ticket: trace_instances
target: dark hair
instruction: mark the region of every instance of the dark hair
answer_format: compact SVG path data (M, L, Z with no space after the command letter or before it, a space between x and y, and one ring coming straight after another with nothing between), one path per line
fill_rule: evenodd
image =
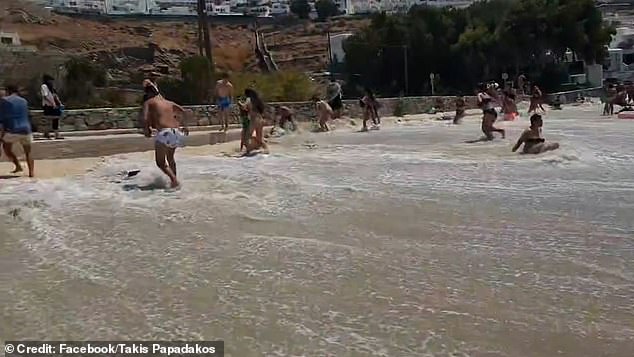
M516 95L513 93L509 93L508 96L510 99L514 100L516 99Z
M6 86L6 90L7 94L11 95L12 94L18 94L19 92L18 86L17 86L13 84L9 84L7 85Z
M257 112L261 114L263 114L265 110L265 106L264 103L257 92L253 89L248 88L244 90L244 95L250 99L252 106L255 110Z
M535 124L538 121L542 121L543 123L542 116L538 114L533 114L530 118L530 120L531 126Z
M57 94L56 90L54 86L54 78L51 76L47 74L44 74L43 77L43 85L44 83L47 87L50 93L55 94Z
M223 72L222 74L221 72L220 78L224 79L228 79L230 76L228 72Z

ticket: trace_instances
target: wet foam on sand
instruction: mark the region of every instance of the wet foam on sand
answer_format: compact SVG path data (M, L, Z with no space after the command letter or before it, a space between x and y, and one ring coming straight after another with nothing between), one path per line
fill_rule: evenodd
M416 356L435 355L478 356L625 355L634 349L634 307L634 271L629 264L634 258L634 226L631 220L634 197L632 123L598 117L599 107L568 107L545 116L545 139L562 143L559 150L535 156L510 153L511 146L528 123L526 118L499 124L507 129L508 139L465 145L464 141L480 137L478 118L468 118L462 126L452 126L442 122L401 121L368 133L358 133L351 127L324 134L305 133L277 138L270 155L239 159L223 156L222 151L233 152L235 146L185 149L177 156L183 188L173 193L162 189L166 181L153 164L151 152L111 157L84 175L29 182L8 179L0 187L0 225L0 289L5 315L0 321L0 338L106 339L224 339L230 356ZM133 166L142 172L126 181L117 175ZM55 329L43 321L55 321Z

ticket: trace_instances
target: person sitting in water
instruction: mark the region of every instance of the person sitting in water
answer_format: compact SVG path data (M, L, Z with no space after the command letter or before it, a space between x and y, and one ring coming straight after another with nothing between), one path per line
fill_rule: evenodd
M488 109L484 111L481 128L484 134L485 134L486 140L493 140L494 138L493 132L499 132L502 136L502 138L505 138L505 130L497 128L493 125L497 119L497 112L493 109Z
M544 138L542 136L542 129L543 123L542 116L538 114L533 114L530 119L531 124L529 129L528 129L523 132L515 145L511 151L516 152L522 144L524 144L523 151L524 154L537 154L549 151L559 149L559 143L555 142L550 143L546 143Z
M455 103L456 111L455 117L453 119L453 124L460 124L462 120L466 115L466 104L463 96L458 96L456 99Z
M334 113L332 109L329 104L325 101L319 99L316 95L313 99L315 106L318 121L320 128L320 130L325 132L330 130L327 125L327 122L333 117Z
M189 134L187 122L183 116L192 114L192 112L183 108L175 103L165 99L161 95L157 95L147 100L144 104L143 112L145 135L147 137L151 137L151 128L158 130L155 139L155 158L156 164L170 179L172 189L180 186L177 177L175 154L176 148L184 146L185 137ZM181 131L181 123L183 128Z

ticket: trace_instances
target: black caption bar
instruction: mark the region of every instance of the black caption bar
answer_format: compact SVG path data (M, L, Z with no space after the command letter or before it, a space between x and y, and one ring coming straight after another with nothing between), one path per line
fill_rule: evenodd
M29 357L51 357L66 356L70 357L91 356L161 356L210 357L224 357L224 341L219 341L6 341L4 347L5 357L16 357L20 356Z

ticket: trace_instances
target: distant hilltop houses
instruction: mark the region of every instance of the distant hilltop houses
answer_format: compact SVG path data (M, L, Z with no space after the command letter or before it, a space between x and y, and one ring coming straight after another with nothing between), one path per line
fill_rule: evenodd
M118 15L180 16L196 16L197 0L48 0L48 5L56 12L73 14ZM364 14L378 12L396 13L405 12L415 5L424 5L440 7L466 7L478 0L333 0L343 15ZM282 16L290 13L290 0L206 0L208 14L215 16L250 16L263 17ZM316 16L315 9L315 0L308 0L312 10L312 15Z

